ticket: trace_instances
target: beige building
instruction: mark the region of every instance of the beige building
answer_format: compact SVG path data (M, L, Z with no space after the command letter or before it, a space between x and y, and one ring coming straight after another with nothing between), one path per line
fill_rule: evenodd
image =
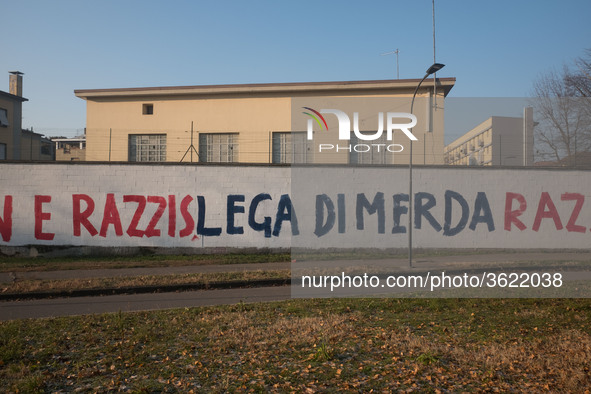
M53 160L54 156L51 147L51 142L40 134L35 133L31 130L22 130L22 103L29 100L22 96L23 90L23 73L15 71L10 73L9 82L9 87L10 93L0 91L0 160L19 160L40 161Z
M401 164L408 163L409 139L402 130L394 128L391 140L387 139L388 122L398 124L408 124L411 119L393 118L388 114L409 112L412 95L420 80L397 80L199 86L76 90L74 95L87 101L86 159L90 161L179 161L266 163L356 163ZM455 78L440 78L435 89L433 79L425 81L417 93L413 112L418 121L411 131L419 140L413 143L413 162L417 164L443 164L443 139L444 99L455 84ZM337 109L348 116L351 139L340 139L338 116L322 109ZM379 136L380 124L384 133Z
M509 166L533 166L533 109L529 107L524 109L524 114L523 118L492 116L468 132L445 147L445 164L454 165Z

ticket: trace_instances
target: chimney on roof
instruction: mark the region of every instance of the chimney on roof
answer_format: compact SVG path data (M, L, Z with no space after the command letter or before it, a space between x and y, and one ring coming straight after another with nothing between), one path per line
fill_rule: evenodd
M22 97L22 93L23 87L22 77L23 73L19 71L13 71L11 72L10 73L9 80L9 84L10 94Z

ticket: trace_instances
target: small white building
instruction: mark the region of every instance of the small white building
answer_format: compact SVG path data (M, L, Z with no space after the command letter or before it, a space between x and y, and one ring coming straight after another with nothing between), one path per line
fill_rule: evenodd
M55 148L55 153L56 161L85 161L86 157L86 135L69 138L52 138Z

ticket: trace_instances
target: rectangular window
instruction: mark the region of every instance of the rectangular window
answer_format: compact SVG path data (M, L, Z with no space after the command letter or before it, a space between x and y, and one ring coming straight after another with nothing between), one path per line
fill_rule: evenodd
M199 133L199 160L202 162L216 162L225 163L238 161L238 133Z
M356 135L353 134L350 139L351 151L349 155L350 164L386 164L387 155L394 154L387 152L387 146L392 143L386 139L387 135L388 134L384 133L378 139L370 141L359 140ZM375 132L368 132L368 134L375 134ZM365 134L362 130L361 134Z
M312 154L311 145L307 138L307 134L304 132L274 132L272 135L272 163L308 163L312 162Z
M9 125L8 118L8 114L6 109L0 108L0 127L8 127Z
M0 143L0 160L6 160L6 144Z
M146 134L142 135L129 135L128 156L128 160L131 162L161 162L166 161L166 134Z
M143 116L144 115L153 115L154 108L153 104L143 104L142 109Z

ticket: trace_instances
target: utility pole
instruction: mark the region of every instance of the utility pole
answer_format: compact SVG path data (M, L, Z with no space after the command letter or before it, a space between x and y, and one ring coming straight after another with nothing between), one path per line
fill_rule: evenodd
M433 62L435 65L436 61L436 40L435 17L435 0L432 0L432 16L433 38ZM433 110L436 111L437 109L437 91L436 87L437 83L437 77L435 72L433 75L434 84L433 93Z

